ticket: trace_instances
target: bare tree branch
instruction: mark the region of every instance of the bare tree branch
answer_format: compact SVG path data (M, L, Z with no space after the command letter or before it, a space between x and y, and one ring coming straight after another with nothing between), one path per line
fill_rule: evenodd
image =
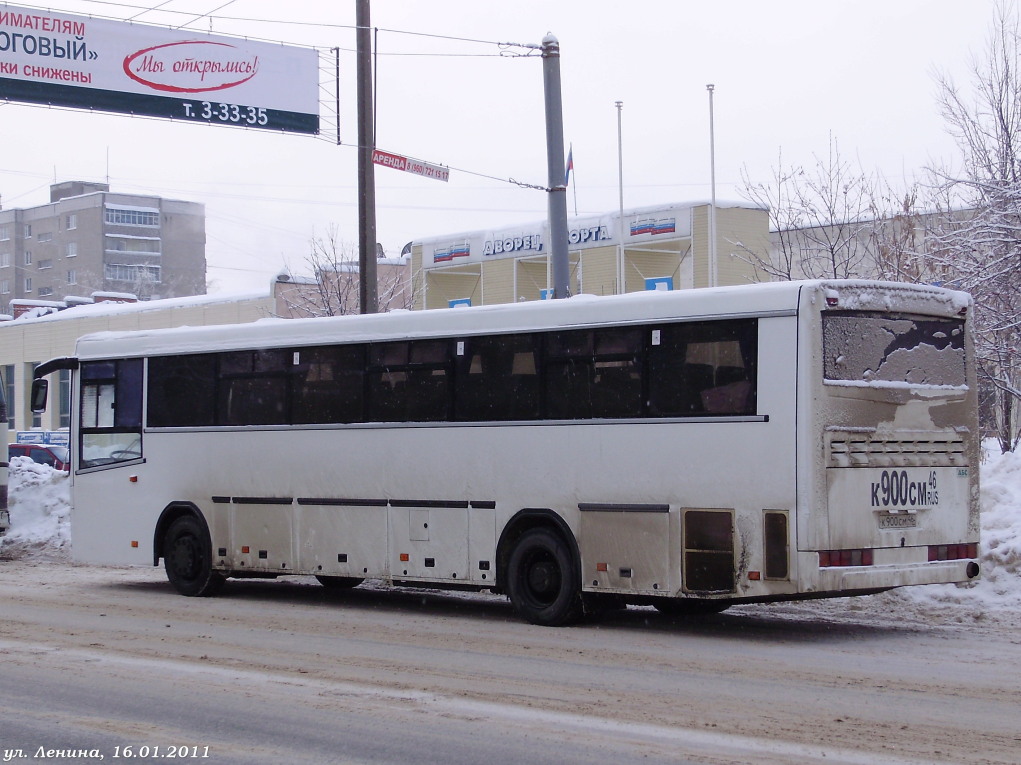
M963 91L948 75L937 75L939 109L960 152L961 166L956 170L941 165L930 169L939 191L939 225L932 235L928 255L933 269L952 276L954 285L971 292L976 302L974 329L979 374L990 394L985 397L984 418L998 439L1002 451L1014 450L1019 443L1018 409L1021 404L1021 361L1017 355L1021 344L1021 73L1017 70L1021 49L1021 33L1014 6L1001 2L984 54L972 61L970 91Z
M278 294L286 309L283 313L292 318L347 315L359 313L359 260L354 246L342 240L336 226L330 226L325 235L313 237L304 265L312 275L306 277L290 276L289 287ZM377 290L379 306L382 311L411 307L413 298L407 264L402 258L378 260L377 265Z

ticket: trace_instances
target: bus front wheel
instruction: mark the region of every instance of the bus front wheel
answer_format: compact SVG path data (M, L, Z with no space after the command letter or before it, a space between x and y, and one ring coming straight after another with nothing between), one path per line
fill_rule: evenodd
M524 533L515 544L508 560L507 591L512 604L518 614L531 623L547 626L561 626L576 620L581 615L582 607L580 577L571 552L561 536L546 528L536 528Z
M189 516L183 516L172 522L166 534L163 549L164 564L168 579L180 594L188 596L206 596L214 594L224 582L224 576L212 569L212 555L211 544L206 531L196 518Z

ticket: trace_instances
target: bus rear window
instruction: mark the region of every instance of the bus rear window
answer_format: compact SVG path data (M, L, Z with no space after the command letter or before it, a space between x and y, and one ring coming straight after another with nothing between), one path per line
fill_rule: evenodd
M860 312L823 313L824 377L828 383L863 386L888 387L906 386L963 387L966 382L963 320Z

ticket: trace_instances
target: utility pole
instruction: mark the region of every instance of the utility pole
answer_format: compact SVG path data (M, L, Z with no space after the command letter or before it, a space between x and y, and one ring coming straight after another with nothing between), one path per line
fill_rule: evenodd
M714 84L707 84L707 88L709 99L710 156L711 186L711 197L709 221L708 285L712 287L718 286L717 232L716 219L717 215L716 194L714 121L713 100Z
M376 254L376 232L374 166L372 160L374 146L370 16L370 0L356 0L356 34L358 133L359 240L359 304L361 313L376 313L378 309Z
M625 224L624 217L623 182L622 133L622 112L623 102L619 100L615 102L617 111L618 149L618 181L619 203L618 236L616 272L617 282L616 294L622 294L626 291L624 261Z
M543 74L545 102L548 172L548 201L553 287L553 299L570 297L569 284L567 205L567 188L565 184L565 165L563 149L563 123L560 66L560 49L558 39L550 33L542 41Z

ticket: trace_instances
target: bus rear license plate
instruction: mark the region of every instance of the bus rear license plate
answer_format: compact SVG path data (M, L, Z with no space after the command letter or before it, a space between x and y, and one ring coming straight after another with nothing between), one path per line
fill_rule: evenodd
M917 527L917 516L912 514L908 515L883 515L879 517L879 528L884 529L892 529L913 528Z

